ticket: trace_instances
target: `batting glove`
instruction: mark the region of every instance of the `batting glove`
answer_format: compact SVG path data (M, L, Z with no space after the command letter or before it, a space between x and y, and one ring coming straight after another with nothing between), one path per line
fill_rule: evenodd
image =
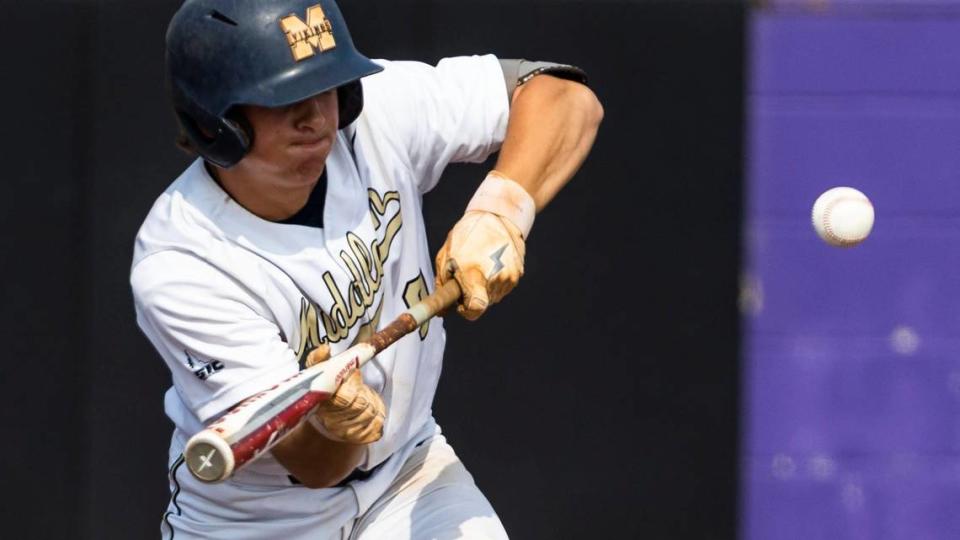
M524 272L525 240L528 236L535 216L535 202L522 186L494 171L489 174L472 199L465 214L451 231L436 258L436 284L438 288L452 277L461 285L463 296L457 311L468 320L476 320L493 304L497 303L515 288Z
M358 445L370 444L379 440L382 436L386 412L386 408L380 395L364 383L359 368L344 381L334 395L320 405L314 413L307 418L310 424L328 439L339 442ZM329 359L330 353L329 345L324 344L310 353L305 364L310 367Z

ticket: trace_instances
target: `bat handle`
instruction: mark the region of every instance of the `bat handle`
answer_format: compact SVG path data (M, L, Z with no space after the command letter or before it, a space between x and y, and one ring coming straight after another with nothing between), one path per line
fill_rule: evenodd
M461 288L456 280L450 279L432 294L417 304L411 307L409 311L416 321L417 325L421 325L433 317L439 312L449 307L459 300L462 294Z
M233 474L235 466L234 454L229 444L212 429L204 429L189 440L184 451L184 458L189 469L194 476L203 482L216 483L227 479Z

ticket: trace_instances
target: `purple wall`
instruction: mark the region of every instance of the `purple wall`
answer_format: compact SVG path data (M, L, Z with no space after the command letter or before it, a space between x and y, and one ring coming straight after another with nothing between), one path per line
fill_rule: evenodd
M865 2L821 3L817 10L800 9L801 2L782 2L753 14L749 116L749 198L745 240L749 259L744 285L745 431L743 449L743 538L750 540L795 539L960 539L960 244L960 5ZM836 185L856 186L872 198L878 215L873 234L864 245L850 250L832 249L818 240L809 223L810 206L821 192Z

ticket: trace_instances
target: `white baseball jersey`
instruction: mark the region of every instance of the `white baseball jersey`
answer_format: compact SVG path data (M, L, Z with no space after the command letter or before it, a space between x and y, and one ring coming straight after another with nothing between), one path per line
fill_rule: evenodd
M170 450L174 498L164 524L180 538L324 538L320 531L333 531L371 506L385 490L417 443L439 432L430 409L439 378L445 337L440 318L385 350L363 368L363 380L382 395L388 410L383 439L369 446L362 469L378 468L370 478L342 488L311 490L297 485L270 455L263 456L223 485L209 486L193 480L178 459L188 438L236 403L295 374L311 348L329 342L334 355L350 346L362 335L393 319L433 289L433 264L422 217L421 196L435 186L448 162L480 162L499 148L506 131L509 109L502 72L495 56L448 58L434 67L418 63L378 61L386 70L363 80L366 109L351 129L341 131L326 163L327 188L322 228L265 221L238 205L211 177L198 159L157 200L137 236L131 278L138 323L171 370L173 385L165 397L165 410L175 426ZM229 528L228 523L243 522L245 534Z

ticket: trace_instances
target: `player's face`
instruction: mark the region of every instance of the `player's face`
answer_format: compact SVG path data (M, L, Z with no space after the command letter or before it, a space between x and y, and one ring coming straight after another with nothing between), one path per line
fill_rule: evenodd
M335 89L285 107L271 108L255 106L244 106L244 112L254 131L254 147L241 163L245 168L262 177L269 176L282 187L298 187L315 183L321 175L335 139L339 122L337 93Z

